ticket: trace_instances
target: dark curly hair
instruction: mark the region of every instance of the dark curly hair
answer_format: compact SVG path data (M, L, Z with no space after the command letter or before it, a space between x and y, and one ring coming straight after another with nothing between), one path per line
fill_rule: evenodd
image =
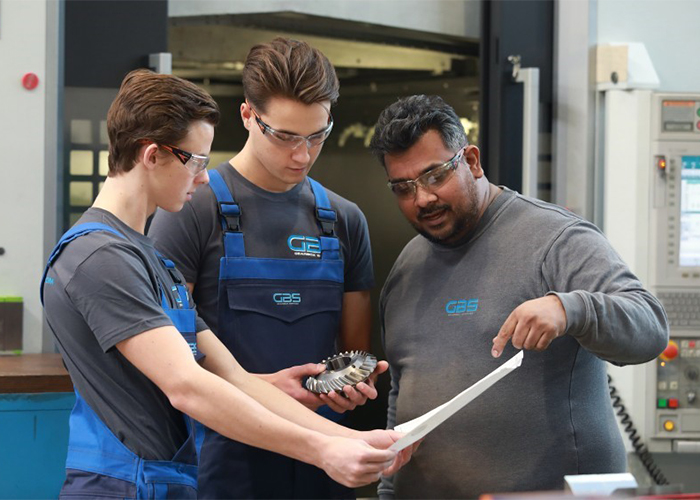
M439 96L414 95L400 99L383 110L378 119L370 145L370 150L385 167L385 155L405 152L409 149L429 130L434 130L439 133L445 146L454 151L469 144L462 124L454 109Z

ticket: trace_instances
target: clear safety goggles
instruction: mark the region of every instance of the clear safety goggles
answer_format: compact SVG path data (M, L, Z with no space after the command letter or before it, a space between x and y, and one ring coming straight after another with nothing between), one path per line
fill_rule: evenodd
M158 146L170 152L178 158L181 162L192 174L196 175L205 170L209 163L210 159L208 156L199 155L182 150L173 146L160 144L162 145Z
M263 121L253 107L248 104L255 117L256 121L262 133L268 137L272 142L286 148L293 150L306 143L308 149L318 146L324 143L331 133L333 126L333 120L332 115L328 112L329 116L326 128L307 136L300 135L287 132L283 132L276 130Z
M418 185L427 191L432 192L440 187L450 179L458 166L466 149L462 148L448 161L425 172L413 180L388 181L387 185L398 198L410 198L416 196Z

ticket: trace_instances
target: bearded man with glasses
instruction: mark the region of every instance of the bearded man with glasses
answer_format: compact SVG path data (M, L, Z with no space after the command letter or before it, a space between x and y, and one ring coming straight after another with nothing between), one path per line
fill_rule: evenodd
M370 147L385 168L389 186L404 216L420 234L407 244L391 270L380 296L382 339L392 378L387 428L409 421L446 402L498 367L520 349L528 350L520 368L428 435L410 463L391 477L382 478L378 493L380 498L473 498L491 492L562 490L566 474L625 472L625 450L614 417L606 381L606 360L621 365L647 362L660 354L668 343L668 325L661 303L646 291L595 226L562 208L489 183L485 175L478 147L469 144L457 114L441 97L418 95L401 99L381 112Z
M315 395L302 387L302 379L325 370L318 362L341 350L369 350L371 311L369 290L373 285L373 267L366 219L358 207L307 177L333 127L331 108L339 96L339 84L333 66L322 53L303 42L281 38L251 48L243 70L244 101L240 105L241 120L249 135L244 147L234 158L210 170L210 188L200 189L180 213L157 212L148 234L156 240L157 247L176 262L191 290L201 316L247 371L255 372L302 403L337 422L343 413L377 396L373 377L389 368L382 360L369 382L344 387L344 394ZM199 498L354 498L353 491L329 480L321 470L281 456L242 445L208 430L200 457Z

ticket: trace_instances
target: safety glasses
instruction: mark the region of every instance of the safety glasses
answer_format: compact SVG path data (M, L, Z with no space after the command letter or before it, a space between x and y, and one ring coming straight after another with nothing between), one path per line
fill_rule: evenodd
M196 175L205 170L211 159L207 156L199 155L182 150L173 146L162 144L158 146L170 152L178 158L181 162L192 174Z
M274 143L286 148L294 150L305 143L309 149L323 144L330 134L333 127L333 120L332 115L328 112L329 116L326 128L310 135L306 136L275 130L262 120L253 107L248 102L248 105L253 113L263 135L265 135Z
M413 180L389 181L387 185L397 197L403 199L415 197L418 185L427 191L432 192L440 187L449 180L461 161L465 150L462 148L448 161L422 174Z

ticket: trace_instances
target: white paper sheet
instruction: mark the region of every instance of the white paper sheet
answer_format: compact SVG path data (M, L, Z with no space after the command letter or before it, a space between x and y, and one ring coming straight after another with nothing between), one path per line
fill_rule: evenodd
M396 426L394 430L407 433L389 448L394 451L399 451L411 445L422 438L484 392L498 381L521 365L523 357L523 351L521 351L498 368L449 401L412 420Z

